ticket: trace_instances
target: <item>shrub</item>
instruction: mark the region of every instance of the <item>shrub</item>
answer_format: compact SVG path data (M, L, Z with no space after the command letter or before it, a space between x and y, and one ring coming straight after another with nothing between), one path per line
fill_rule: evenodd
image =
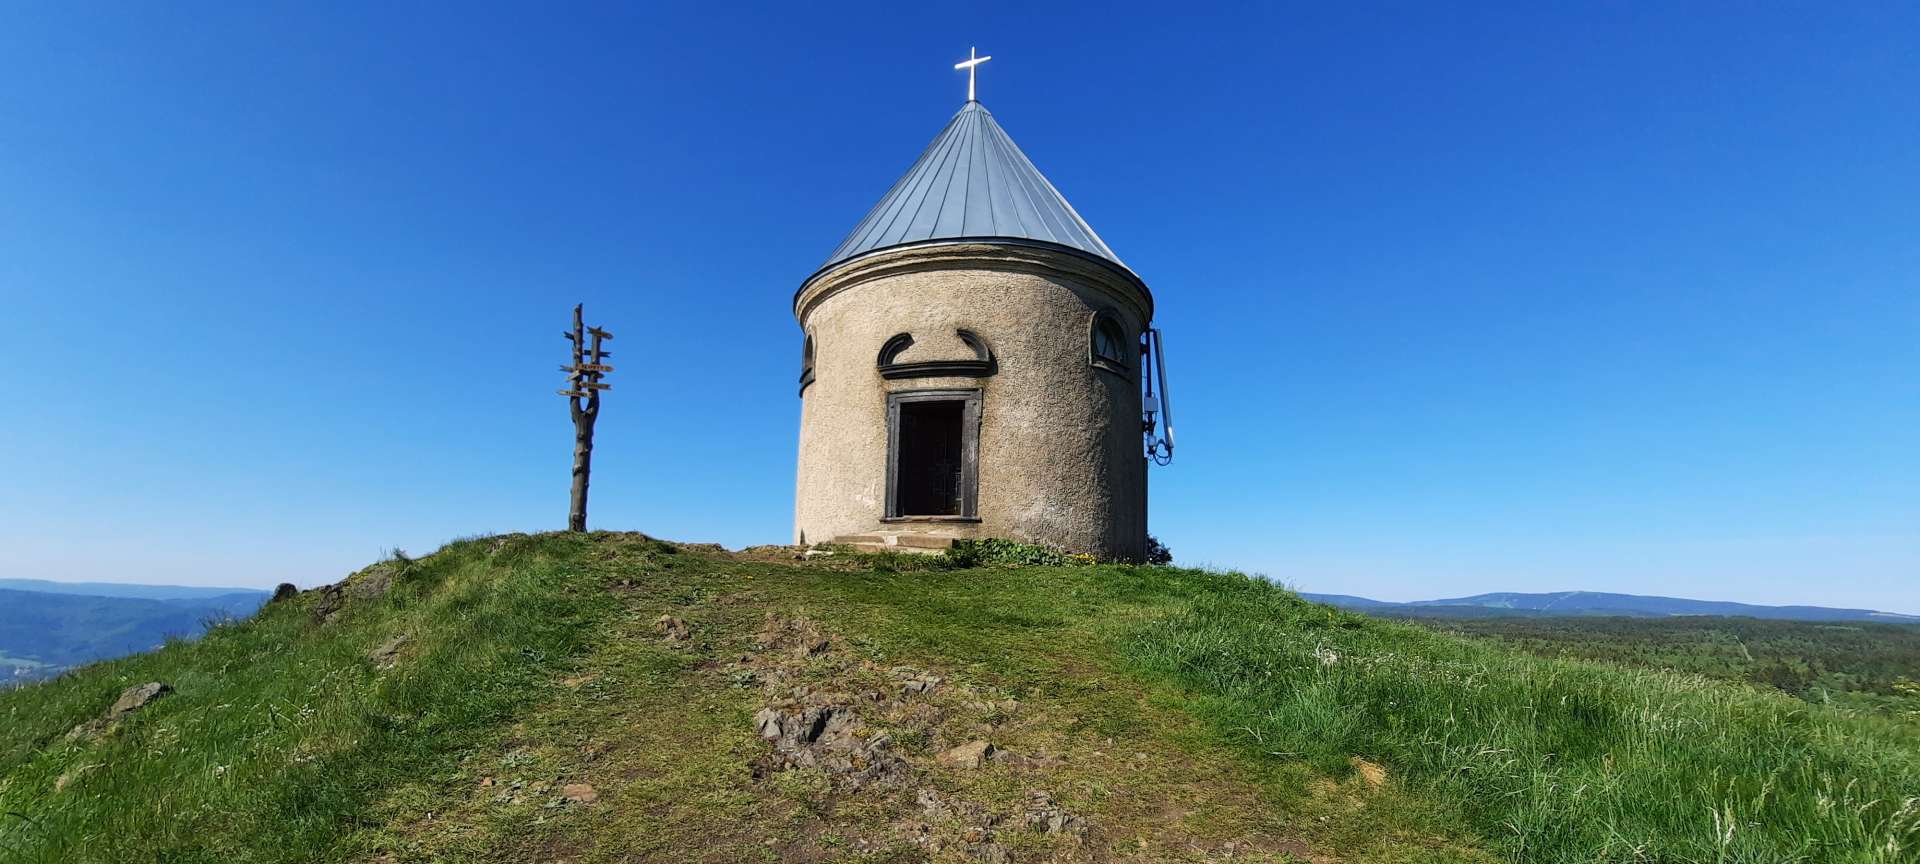
M1898 708L1907 716L1914 719L1920 719L1920 683L1902 677L1892 685L1898 700Z
M1081 553L1070 553L1048 546L995 538L977 540L958 540L946 553L949 563L957 567L1078 566L1092 565L1098 562L1092 556Z
M1173 556L1169 548L1164 545L1157 537L1149 534L1146 539L1146 549L1144 562L1151 565L1170 565L1173 561Z

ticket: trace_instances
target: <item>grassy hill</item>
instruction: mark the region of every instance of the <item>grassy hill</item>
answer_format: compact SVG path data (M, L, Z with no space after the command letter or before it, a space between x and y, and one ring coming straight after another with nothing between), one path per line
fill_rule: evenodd
M721 550L603 533L477 538L414 561L397 558L188 642L0 694L0 860L95 861L705 861L1920 862L1920 722L1807 703L1734 682L1528 654L1310 603L1242 575L1143 566L968 568L944 561ZM105 730L68 731L99 716L125 688L151 680L175 690Z

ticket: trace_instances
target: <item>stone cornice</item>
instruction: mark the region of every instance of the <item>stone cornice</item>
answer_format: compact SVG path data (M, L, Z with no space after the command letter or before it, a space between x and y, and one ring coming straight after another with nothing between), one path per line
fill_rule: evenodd
M947 270L997 270L1065 279L1103 294L1116 304L1130 308L1142 323L1152 321L1153 299L1145 284L1130 271L1072 248L1049 243L996 239L979 241L944 240L878 250L818 271L805 281L794 297L794 315L803 325L812 308L827 297L874 280L900 274Z

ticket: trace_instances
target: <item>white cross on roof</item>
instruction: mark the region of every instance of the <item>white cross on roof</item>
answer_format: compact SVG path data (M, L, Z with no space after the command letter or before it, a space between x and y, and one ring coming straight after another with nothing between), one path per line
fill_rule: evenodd
M976 67L980 64L992 59L991 56L977 56L976 48L970 48L970 59L954 65L955 70L964 69L969 72L969 79L968 102L976 102L975 79Z

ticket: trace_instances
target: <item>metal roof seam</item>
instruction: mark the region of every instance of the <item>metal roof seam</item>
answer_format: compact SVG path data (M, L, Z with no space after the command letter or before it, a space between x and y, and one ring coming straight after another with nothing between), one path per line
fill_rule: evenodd
M985 210L989 234L997 234L999 230L999 224L993 203L993 182L996 176L992 169L992 160L987 157L988 136L979 136L979 144L977 149L980 155L980 161L982 173L982 185L986 192L986 203Z
M908 169L837 247L821 269L883 248L950 239L990 240L1032 240L1069 247L1127 268L979 102L968 102L949 121Z
M1014 178L1022 193L1032 205L1038 227L1046 232L1047 236L1035 238L1049 240L1067 245L1078 245L1069 243L1061 236L1062 232L1056 232L1053 222L1049 217L1049 204L1044 195L1039 195L1030 177L1024 172L1015 171ZM1016 144L1003 131L996 137L996 142L1003 150L1004 158L1017 165L1015 154L1019 152Z
M933 166L930 173L922 166L915 169L913 179L900 203L899 207L878 236L887 236L893 232L893 227L909 205L913 206L913 213L900 230L900 236L905 236L910 230L926 200L925 194L918 191L923 187L931 184L933 178L939 171L939 164L943 162L947 151L948 135L957 122L958 118L929 146L930 158L926 165ZM879 245L878 238L871 235L863 238L859 246L849 251L855 254L871 250Z
M1018 160L1028 170L1021 175L1026 182L1038 185L1045 192L1039 197L1050 204L1050 228L1058 226L1064 244L1088 249L1109 258L1114 256L1096 241L1088 244L1091 232L1071 209L1055 187L1045 178L1005 132L1001 130L1010 151L1009 158Z
M836 260L856 247L857 239L871 232L872 227L888 207L900 203L898 193L910 180L916 177L922 164L928 159L938 141L929 142L905 174L901 176L883 197L843 240L829 260Z
M951 199L954 184L962 175L961 165L970 157L967 144L972 136L974 123L964 121L950 146L952 154L947 181L941 193L941 198L926 239L948 235L941 230L941 225L950 218L946 204ZM958 231L964 235L965 229L964 209L965 205L965 183L962 188Z
M955 127L957 131L943 143L942 154L933 174L928 177L925 191L917 202L913 219L909 221L902 236L903 240L932 239L938 236L939 212L944 206L955 170L958 138L963 135L965 126L964 122ZM933 218L925 237L916 237L915 225L920 224L920 213L924 211L935 187L941 188L939 201L935 203ZM872 245L868 248L892 244L881 242ZM944 175L946 182L941 182Z

